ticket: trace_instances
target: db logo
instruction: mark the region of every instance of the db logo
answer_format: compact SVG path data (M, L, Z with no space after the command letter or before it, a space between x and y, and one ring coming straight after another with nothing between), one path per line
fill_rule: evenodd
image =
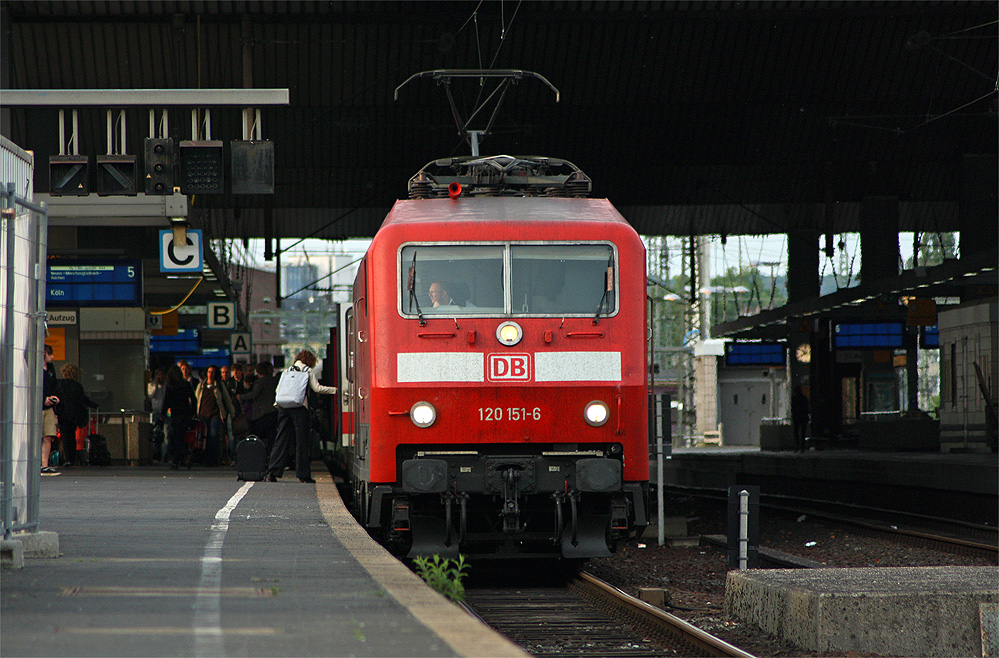
M532 376L531 371L531 358L529 354L487 354L487 381L530 381Z

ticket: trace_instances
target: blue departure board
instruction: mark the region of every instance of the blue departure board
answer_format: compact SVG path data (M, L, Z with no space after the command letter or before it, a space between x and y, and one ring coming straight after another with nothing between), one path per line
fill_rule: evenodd
M179 328L176 335L166 336L154 335L150 337L150 353L158 353L180 355L187 355L200 354L202 350L199 328Z
M135 307L142 306L142 261L137 260L50 259L46 261L47 279L46 300L48 304L64 306L118 306Z
M835 324L833 339L833 348L840 349L876 348L903 348L904 329L902 323L896 322L870 323L857 323L844 322Z
M786 365L786 347L784 342L727 342L725 346L725 365L730 366L753 366L780 367Z
M920 342L920 347L927 349L937 349L940 347L939 334L939 329L937 325L920 328L919 336Z

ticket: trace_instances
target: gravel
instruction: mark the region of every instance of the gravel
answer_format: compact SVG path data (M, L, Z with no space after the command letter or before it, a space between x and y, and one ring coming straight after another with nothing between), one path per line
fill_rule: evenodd
M639 587L665 588L668 605L666 610L756 656L873 656L877 655L808 652L766 634L751 625L724 617L724 602L727 561L724 549L707 545L684 548L658 547L655 534L651 538L628 542L612 557L591 560L585 570L637 597ZM761 546L822 563L830 567L875 567L960 565L973 566L994 566L996 562L908 545L806 517L792 517L762 509L760 521L760 542ZM668 501L668 515L688 518L688 535L726 534L726 525L723 508L687 498Z

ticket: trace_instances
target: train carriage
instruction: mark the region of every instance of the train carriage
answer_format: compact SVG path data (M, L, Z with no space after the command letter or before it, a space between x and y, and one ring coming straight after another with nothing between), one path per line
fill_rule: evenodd
M557 159L496 157L433 162L410 181L411 199L397 201L375 236L361 264L337 339L341 390L339 461L346 473L350 505L356 517L400 555L473 554L496 556L553 555L579 559L609 554L615 543L646 524L648 461L645 251L639 236L607 200L584 198L590 183L573 165Z

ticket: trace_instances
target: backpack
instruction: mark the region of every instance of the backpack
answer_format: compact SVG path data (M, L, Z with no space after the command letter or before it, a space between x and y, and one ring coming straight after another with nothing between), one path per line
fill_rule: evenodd
M293 365L289 370L282 372L275 394L275 404L279 407L287 409L300 407L304 406L308 388L310 375L308 369L300 370Z

